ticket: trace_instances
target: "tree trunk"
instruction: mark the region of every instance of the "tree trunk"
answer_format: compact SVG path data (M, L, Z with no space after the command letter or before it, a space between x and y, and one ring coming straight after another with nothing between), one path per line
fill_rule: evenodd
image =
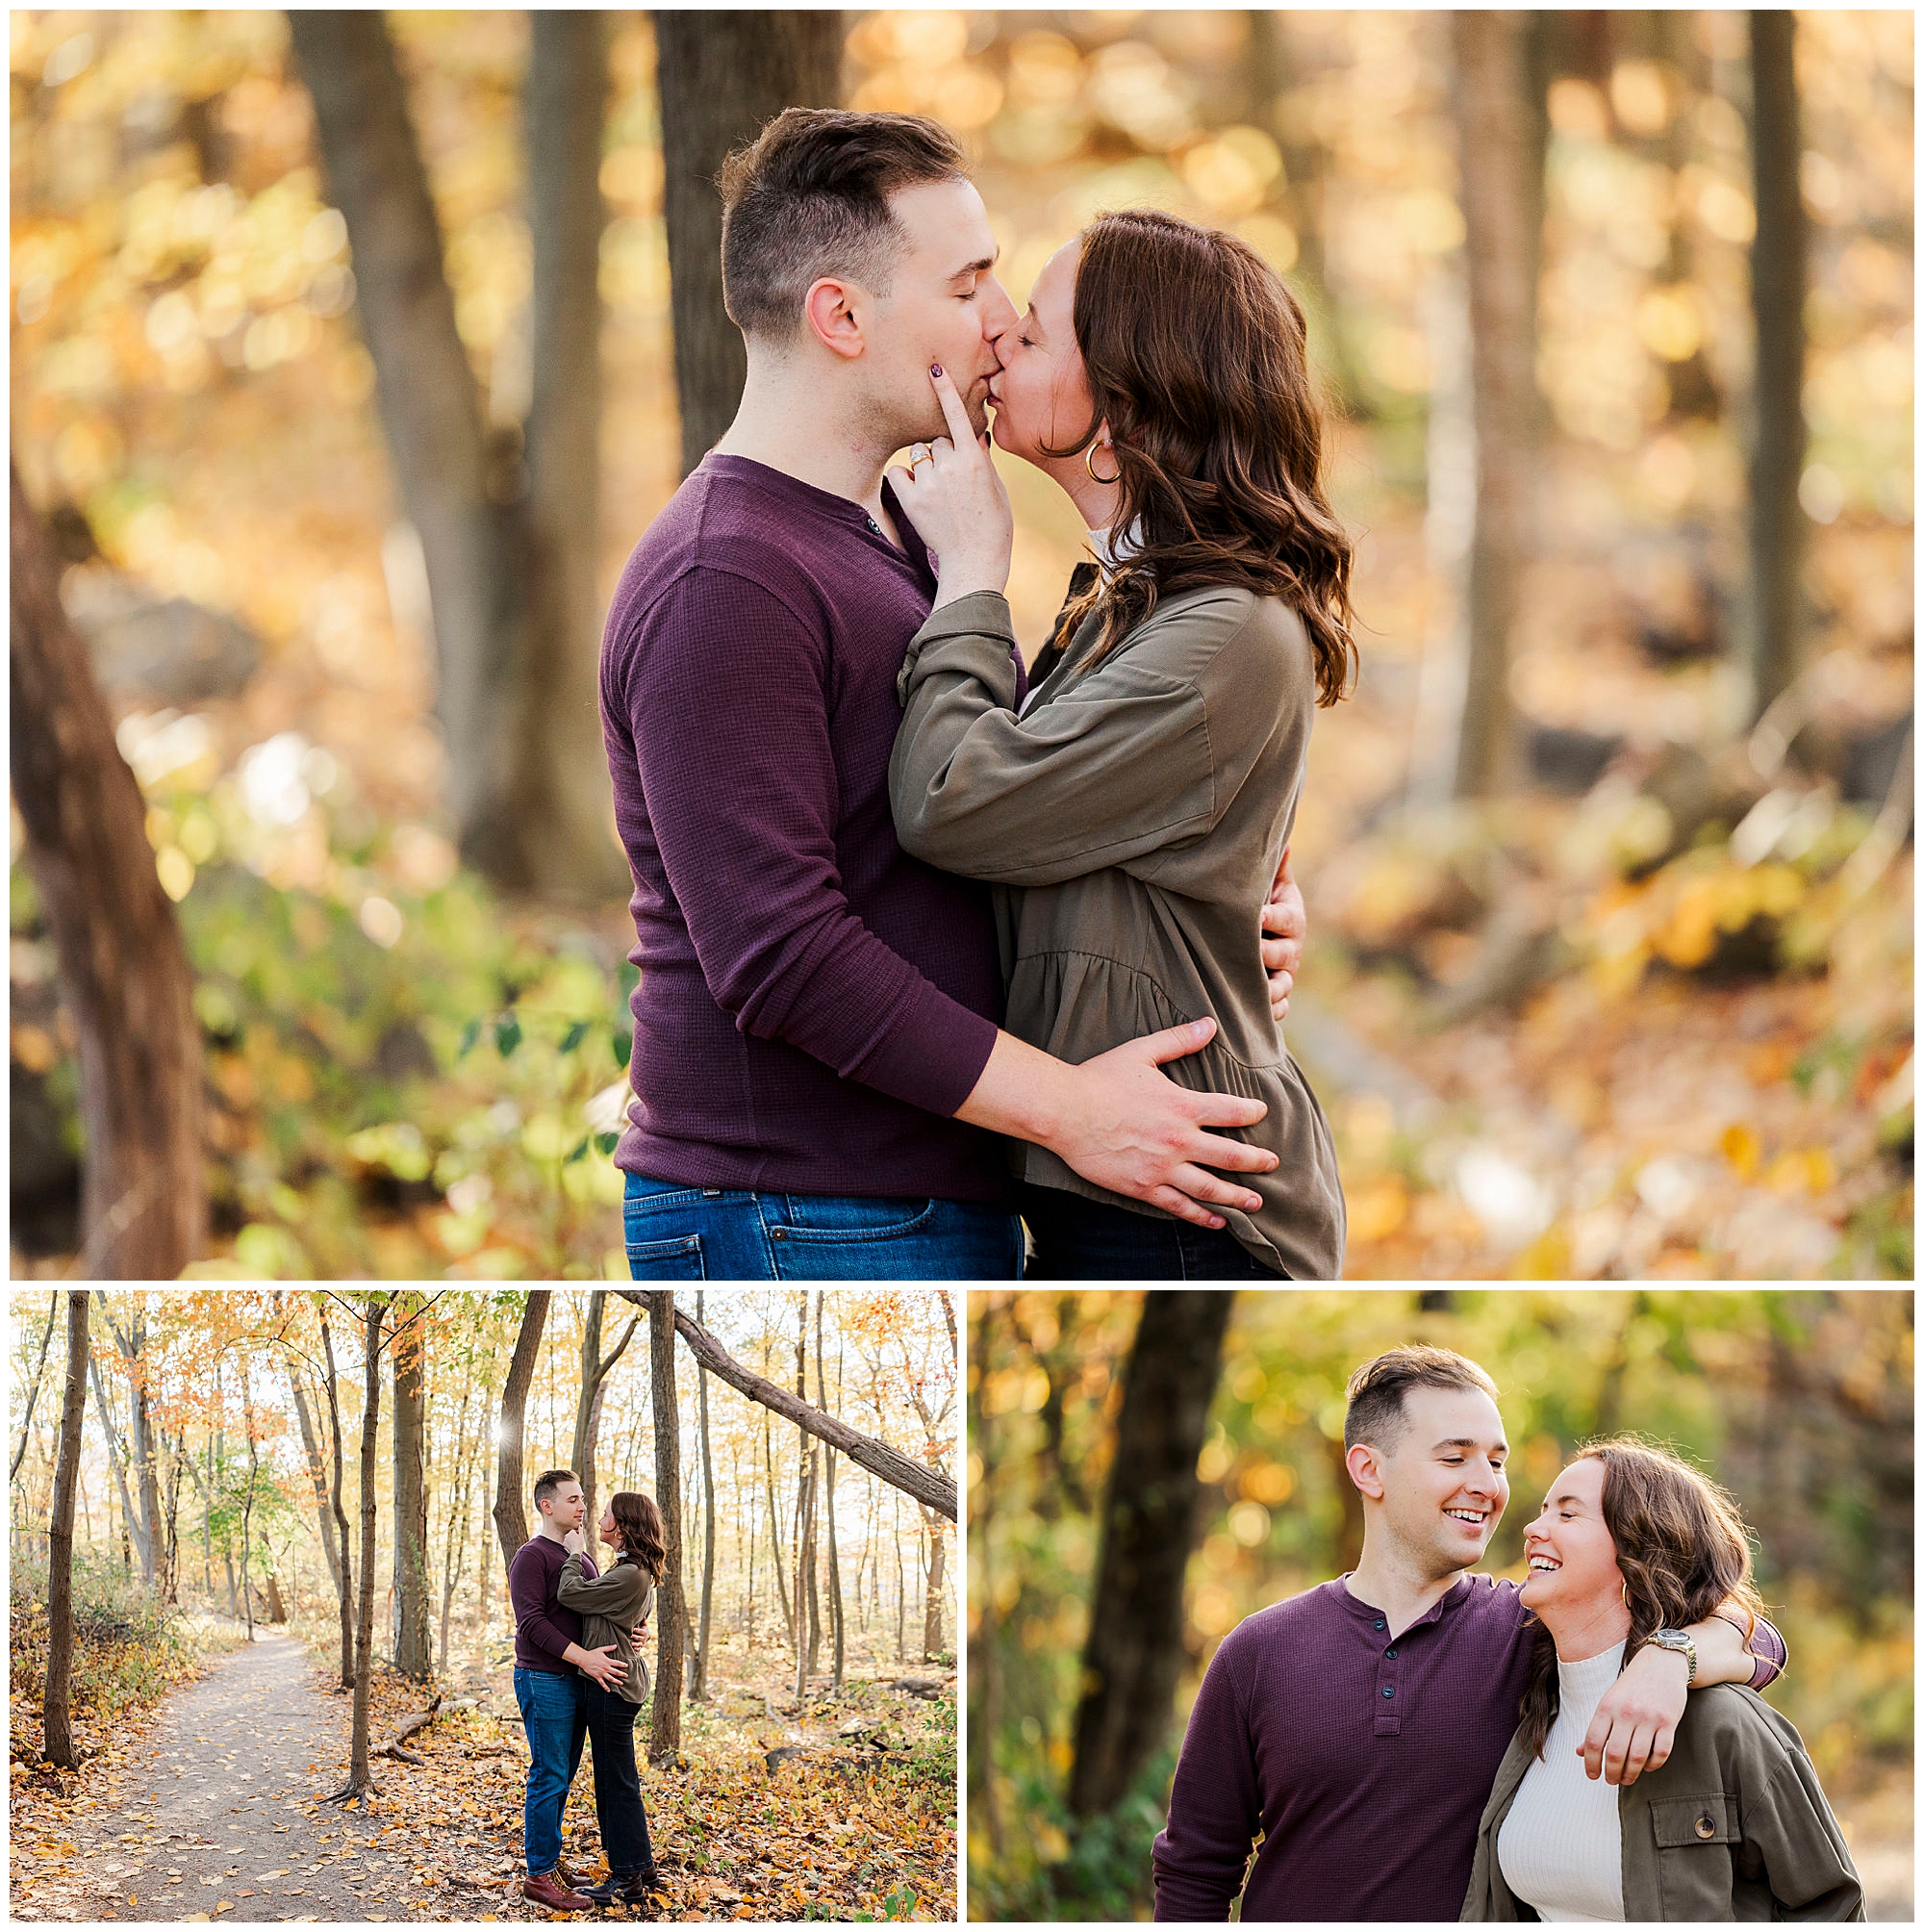
M79 1030L79 1105L85 1146L81 1209L84 1248L74 1272L92 1280L172 1280L200 1253L206 1213L199 1030L191 1009L191 978L172 904L158 880L139 786L116 746L114 725L82 644L60 604L58 556L45 522L28 503L16 468L12 468L12 778L25 834L25 855L57 952L62 995Z
M369 1699L371 1684L377 1519L376 1468L380 1401L381 1325L391 1298L377 1294L369 1295L365 1321L365 1397L360 1463L361 1568L357 1621L350 1767L347 1782L329 1799L342 1801L366 1794L372 1787L369 1743Z
M429 587L438 678L437 709L447 748L452 810L463 857L503 885L519 884L522 867L506 794L512 735L508 716L527 622L521 587L528 546L525 505L505 463L493 477L479 394L456 325L453 298L444 275L439 225L385 18L379 12L291 11L291 40L312 99L332 199L347 221L361 326L375 370L378 404L401 501L420 542Z
M1196 1470L1219 1373L1222 1342L1234 1300L1233 1290L1147 1291L1127 1365L1102 1518L1101 1546L1092 1602L1099 1606L1085 1647L1069 1792L1070 1812L1081 1818L1107 1812L1124 1797L1167 1731L1176 1683L1189 1664L1182 1637L1182 1589L1201 1489Z
M473 1366L471 1355L465 1367L461 1409L457 1426L455 1488L458 1493L458 1513L454 1495L447 1502L442 1585L438 1667L444 1675L448 1663L451 1606L464 1568L468 1535L470 1528L473 1468L469 1457L468 1424L473 1379Z
M428 1680L432 1671L427 1555L427 1506L424 1460L426 1393L424 1383L425 1335L421 1323L417 1319L392 1347L394 1394L393 1436L394 1558L398 1618L394 1664L400 1674L418 1681ZM403 1293L395 1304L396 1328L418 1316L421 1305L418 1293Z
M331 1507L340 1544L340 1565L337 1587L341 1638L341 1688L351 1690L355 1681L352 1611L353 1584L348 1525L344 1508L343 1448L338 1395L338 1376L324 1302L319 1307L319 1323L327 1366L326 1386L332 1443Z
M130 1436L143 1548L143 1579L151 1585L158 1579L162 1559L162 1527L158 1466L146 1379L145 1348L147 1336L144 1313L137 1310L130 1336L122 1338L116 1324L112 1330L130 1373Z
M19 1444L13 1456L10 1470L10 1484L16 1477L27 1447L34 1412L59 1309L59 1289L52 1291L46 1323L34 1378L29 1389Z
M608 1377L629 1344L643 1317L633 1315L618 1345L605 1360L599 1355L607 1290L593 1290L590 1295L581 1351L581 1386L576 1414L571 1465L584 1489L585 1521L591 1533L597 1522L595 1464L600 1422Z
M123 1540L129 1524L133 1525L143 1578L151 1581L152 1567L151 1554L139 1525L135 1522L127 1480L124 1452L107 1399L96 1358L89 1357L89 1369L93 1380L96 1407L101 1417L111 1463L122 1507Z
M517 1552L529 1538L523 1490L522 1440L527 1395L533 1378L551 1290L530 1289L503 1393L500 1418L497 1484L493 1514L506 1570Z
M997 1774L997 1754L1001 1733L1003 1674L993 1527L996 1478L1001 1465L997 1442L992 1437L993 1421L983 1408L982 1391L996 1362L996 1299L985 1294L976 1305L974 1369L967 1385L967 1436L982 1474L971 1485L971 1558L969 1573L974 1614L970 1626L972 1640L965 1693L969 1700L969 1733L974 1744L967 1757L966 1783L972 1817L981 1817L992 1857L1000 1859L1005 1845L1001 1798Z
M605 768L595 709L594 516L597 417L599 159L605 33L597 15L537 15L526 99L534 263L534 409L518 446L488 429L444 276L441 236L394 54L381 13L291 13L293 44L313 99L333 198L348 224L363 331L375 367L378 402L401 499L420 542L428 578L453 810L464 858L504 888L595 900L625 889L626 876L605 824Z
M821 1635L819 1588L817 1583L816 1513L817 1457L814 1444L804 1433L800 1445L805 1462L797 1501L797 1618L801 1616L804 1595L806 1604L806 1672L813 1675L818 1670ZM806 1402L806 1345L808 1296L804 1288L800 1296L797 1364L797 1397Z
M1807 443L1803 405L1808 233L1800 188L1800 116L1794 71L1795 13L1759 10L1749 14L1753 104L1751 123L1757 229L1751 251L1751 290L1757 346L1749 474L1749 664L1752 718L1756 719L1788 687L1800 670L1803 601L1800 582L1807 523L1798 495Z
M166 1553L164 1573L164 1600L169 1604L177 1603L179 1576L178 1564L177 1513L181 1474L185 1460L185 1425L182 1425L171 1450L165 1498Z
M240 1589L250 1644L255 1640L250 1570L251 1541L251 1512L259 1471L258 1451L246 1358L243 1352L240 1365L243 1396L243 1424L246 1432L249 1461L249 1480L243 1501Z
M308 1475L329 1575L337 1591L341 1589L340 1552L330 1513L323 1453L315 1432L302 1376L291 1363L288 1371L307 1462Z
M886 1443L859 1432L734 1360L716 1337L680 1309L674 1311L674 1327L696 1357L724 1383L834 1447L885 1483L955 1521L957 1511L955 1484L950 1476L914 1461ZM625 1299L643 1305L643 1291L616 1289Z
M67 1362L56 1462L49 1544L49 1642L42 1706L45 1758L56 1766L69 1770L79 1767L71 1729L70 1693L74 1634L71 1596L74 1508L82 1449L82 1429L89 1360L89 1290L68 1290Z
M664 209L671 271L671 303L682 433L682 474L692 470L727 428L739 405L746 374L746 346L724 309L721 269L722 206L715 179L729 151L753 140L765 123L789 106L826 107L838 104L843 31L841 13L767 10L741 12L662 10L653 13L665 171Z
M536 9L524 99L532 260L532 394L526 427L531 580L527 588L526 656L518 680L511 801L526 887L590 902L625 899L631 884L623 852L613 834L606 756L597 708L601 619L596 583L601 410L599 250L605 214L599 184L607 65L607 16L592 10Z
M692 1701L705 1701L708 1694L707 1668L708 1664L715 1564L716 1515L706 1368L697 1363L698 1409L704 1509L704 1542L697 1641L695 1654L696 1659L690 1694ZM697 1290L696 1323L700 1323L704 1310L704 1295Z
M819 1632L804 1629L803 1614L805 1586L809 1580L808 1560L813 1535L813 1497L816 1451L813 1442L803 1437L806 1469L800 1485L799 1503L800 1513L797 1540L797 1566L795 1588L797 1627L796 1648L796 1702L798 1715L806 1710L807 1674L814 1662L814 1643L803 1640L809 1636L819 1641Z
M779 1543L779 1510L772 1460L772 1422L765 1416L765 1462L773 1572L775 1576L788 1644L792 1647L795 1641L795 1620L789 1599L786 1578Z
M823 1487L825 1503L828 1588L833 1655L833 1689L838 1694L843 1687L846 1657L843 1601L834 1511L835 1456L832 1447L824 1452ZM816 1356L819 1406L826 1412L828 1409L823 1367L823 1294L817 1291ZM838 1400L840 1391L840 1359L838 1342Z
M923 1652L924 1662L938 1660L945 1652L942 1606L946 1553L941 1533L941 1520L924 1512L924 1526L928 1538L930 1552L924 1586L924 1623Z
M484 1527L478 1568L479 1575L476 1609L476 1654L477 1667L485 1671L487 1659L486 1646L490 1609L490 1566L494 1538L491 1525ZM479 1458L483 1485L482 1497L485 1506L486 1497L485 1481L486 1454Z
M1453 788L1456 797L1486 797L1504 788L1512 772L1508 669L1522 579L1530 549L1530 506L1537 487L1532 431L1539 411L1532 359L1534 291L1530 219L1538 200L1528 178L1532 140L1521 14L1471 10L1451 15L1456 72L1454 93L1464 221L1476 457L1475 519L1467 582L1467 663Z
M659 1657L654 1686L648 1757L651 1766L661 1767L679 1753L685 1614L683 1595L678 1410L675 1376L673 1290L649 1290L651 1397L654 1431L656 1499L664 1520L665 1562L657 1589Z

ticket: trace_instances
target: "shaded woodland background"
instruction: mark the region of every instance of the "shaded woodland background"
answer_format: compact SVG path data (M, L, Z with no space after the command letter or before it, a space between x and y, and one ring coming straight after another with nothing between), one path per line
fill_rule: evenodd
M31 1843L58 1831L60 1808L109 1794L102 1775L141 1712L220 1648L271 1632L304 1640L318 1686L355 1700L352 1761L319 1764L306 1797L350 1798L366 1814L441 1817L447 1858L464 1880L518 1854L525 1747L512 1686L514 1624L505 1563L529 1533L535 1474L561 1465L581 1474L594 1519L618 1487L654 1494L670 1525L671 1556L645 1647L655 1686L636 1734L671 1918L952 1917L956 1757L953 1532L956 1337L951 1312L935 1293L707 1293L689 1305L601 1290L331 1292L179 1288L109 1293L12 1291L10 1734L18 1886L37 1876ZM692 1314L742 1369L888 1450L889 1481L700 1365L688 1336L654 1329ZM63 1397L74 1315L82 1302L75 1455L63 1497ZM569 1825L584 1871L598 1850L587 1767ZM410 1713L445 1704L412 1743L424 1767L385 1752ZM66 1691L49 1690L61 1672L62 1574L71 1576ZM505 1880L508 1915L531 1916Z
M995 219L1010 293L1096 209L1148 200L1237 228L1289 277L1333 412L1333 499L1359 541L1360 690L1319 723L1294 849L1312 930L1287 1030L1336 1128L1356 1276L1910 1276L1911 1251L1912 20L1903 12L1476 13L941 11L809 14L15 13L12 16L14 589L11 1088L14 1274L599 1278L622 1273L613 1145L625 1085L630 929L591 694L602 604L633 542L733 412L740 344L719 312L712 168L727 144L791 99L929 112L958 130ZM1039 648L1082 539L1068 502L1014 465L1018 630Z
M1247 1614L1353 1568L1361 1548L1361 1508L1343 1465L1344 1385L1351 1369L1390 1345L1420 1339L1466 1352L1494 1375L1512 1451L1512 1495L1484 1567L1520 1579L1523 1531L1546 1484L1586 1436L1631 1429L1670 1443L1733 1489L1756 1537L1759 1586L1790 1648L1790 1669L1765 1696L1799 1727L1849 1839L1874 1919L1912 1917L1913 1296L1908 1291L1392 1290L1286 1293L975 1291L969 1354L970 1918L1146 1919L1153 1902L1149 1847L1161 1823L1186 1713L1215 1644Z

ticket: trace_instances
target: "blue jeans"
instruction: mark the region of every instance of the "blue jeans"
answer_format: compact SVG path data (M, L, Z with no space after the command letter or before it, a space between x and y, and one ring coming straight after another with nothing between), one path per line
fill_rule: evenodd
M524 1852L527 1873L531 1878L555 1869L560 1860L562 1814L582 1754L587 1726L583 1678L570 1668L565 1674L517 1666L514 1671L514 1688L532 1752L524 1804Z
M925 1198L917 1200L822 1196L695 1187L630 1175L625 1175L624 1232L631 1279L660 1281L743 1280L813 1281L1013 1280L1020 1277L1023 1247L1020 1224L1014 1214L983 1205Z
M1225 1228L1213 1231L1181 1221L1154 1218L1062 1189L1025 1184L1019 1192L1020 1209L1035 1239L1035 1254L1027 1269L1028 1279L1068 1281L1278 1279L1278 1273L1262 1264Z

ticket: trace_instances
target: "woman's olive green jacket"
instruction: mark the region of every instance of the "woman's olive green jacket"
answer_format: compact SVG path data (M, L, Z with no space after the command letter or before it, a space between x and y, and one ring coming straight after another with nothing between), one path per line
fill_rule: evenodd
M1234 1236L1266 1267L1296 1280L1330 1280L1341 1272L1345 1213L1331 1137L1322 1111L1273 1019L1260 950L1260 915L1293 825L1316 699L1312 650L1302 621L1281 599L1213 586L1173 595L1105 652L1098 653L1099 618L1088 617L1019 713L1010 610L1000 594L977 591L936 608L910 643L898 688L905 711L891 763L891 804L904 850L948 872L993 882L1009 1032L1073 1065L1135 1038L1209 1014L1218 1030L1202 1049L1161 1069L1182 1086L1260 1099L1269 1111L1254 1128L1212 1130L1275 1150L1281 1163L1271 1175L1236 1177L1263 1198L1257 1212L1220 1208ZM1012 1141L1011 1160L1020 1178L1162 1218L1163 1210L1103 1191L1041 1146Z
M1626 1921L1863 1920L1862 1887L1796 1728L1745 1687L1708 1687L1691 1694L1668 1761L1619 1791L1623 1903ZM1500 1766L1483 1818L1462 1920L1519 1920L1538 1915L1507 1890L1497 1856L1498 1837L1531 1763L1520 1729Z
M557 1587L558 1601L582 1616L582 1648L596 1649L612 1645L628 1668L623 1680L609 1688L618 1695L638 1706L647 1699L651 1679L646 1659L637 1647L635 1633L649 1615L655 1587L646 1570L637 1562L618 1561L609 1570L594 1579L587 1579L581 1553L570 1553L565 1562Z

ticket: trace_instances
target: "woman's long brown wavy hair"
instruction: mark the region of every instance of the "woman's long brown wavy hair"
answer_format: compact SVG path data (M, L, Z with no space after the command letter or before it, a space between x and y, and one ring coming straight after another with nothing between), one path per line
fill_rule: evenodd
M1750 1538L1737 1507L1728 1493L1686 1463L1633 1436L1620 1436L1582 1445L1578 1454L1603 1462L1602 1514L1615 1545L1631 1624L1624 1654L1626 1663L1659 1629L1678 1628L1704 1620L1731 1601L1748 1613L1751 1634L1763 1605L1753 1585ZM1532 1756L1541 1757L1559 1704L1555 1642L1539 1621L1520 1715Z
M615 1492L610 1498L610 1505L623 1546L623 1560L632 1560L647 1569L654 1583L660 1582L666 1557L664 1525L657 1505L649 1496L637 1492Z
M1140 547L1069 607L1059 639L1101 609L1100 653L1147 619L1163 597L1190 588L1229 584L1283 598L1299 613L1313 648L1319 704L1332 704L1349 692L1356 663L1349 591L1354 547L1322 494L1322 418L1308 366L1304 314L1279 276L1240 239L1151 208L1101 216L1082 233L1072 320L1095 411L1087 433L1052 457L1084 453L1106 419L1119 470L1118 532L1135 529Z

